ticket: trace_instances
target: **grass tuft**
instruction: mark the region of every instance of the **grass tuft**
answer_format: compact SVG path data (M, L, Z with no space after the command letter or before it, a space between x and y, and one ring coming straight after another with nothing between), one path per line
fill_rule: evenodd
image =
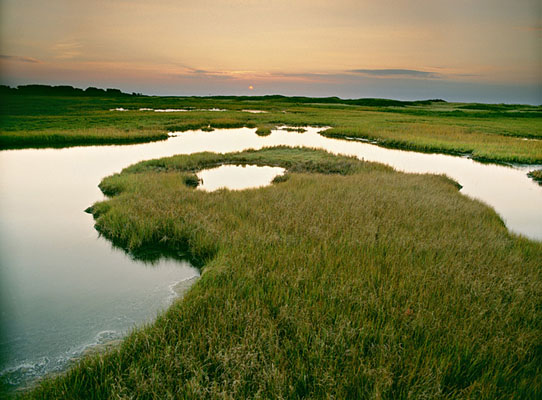
M201 179L196 176L198 175L192 174L184 176L183 181L186 186L195 188L196 187L201 183Z
M274 126L266 125L260 125L262 126L258 126L256 130L256 134L260 136L267 136L271 134L272 129L276 129L275 128Z
M538 169L540 170L534 170L528 173L527 175L535 181L542 185L542 169Z

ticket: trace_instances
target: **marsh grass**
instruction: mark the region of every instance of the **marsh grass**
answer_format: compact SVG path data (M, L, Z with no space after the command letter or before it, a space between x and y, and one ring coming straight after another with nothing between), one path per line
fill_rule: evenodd
M542 169L538 169L540 170L535 170L528 173L527 175L535 181L542 185Z
M269 125L259 125L256 130L256 134L260 136L266 136L270 135L272 130L275 129L276 129L276 127Z
M526 140L513 134L497 134L498 128L492 131L486 127L477 127L474 120L471 125L464 122L460 125L452 124L443 117L440 121L435 118L421 122L414 120L390 120L385 124L375 119L370 123L360 123L348 126L340 126L327 130L324 135L337 138L350 137L368 139L383 147L429 152L466 155L470 155L474 159L480 161L492 161L538 163L542 161L542 140ZM541 130L533 124L532 129L536 132Z
M58 148L70 146L112 144L129 144L165 140L169 137L167 132L163 131L133 130L106 127L104 128L97 128L66 130L56 130L24 132L11 132L8 134L0 134L0 149L39 148Z
M201 179L197 177L198 176L194 174L184 175L183 180L184 184L189 187L196 187L201 183Z
M382 146L420 151L470 155L479 161L542 163L542 107L514 105L489 105L453 103L438 101L404 102L374 99L342 100L337 98L317 99L276 96L254 97L161 97L129 96L117 98L3 95L0 113L0 148L79 145L83 143L113 143L161 139L166 137L167 132L189 130L249 127L257 129L258 134L267 135L275 126L330 126L325 135L339 138L352 137L372 140ZM139 108L168 108L193 110L188 112L171 113L141 112ZM263 110L267 113L254 114L241 112L248 108ZM126 112L108 111L119 107L130 110ZM205 111L212 108L227 110L218 112Z
M130 252L158 244L172 250L187 249L204 271L200 280L156 322L131 333L117 350L86 358L60 378L44 380L27 398L79 398L92 399L115 398L357 398L380 399L426 398L459 399L540 398L542 394L541 316L542 280L542 245L510 234L493 209L459 194L455 183L446 177L398 173L386 167L320 151L280 147L225 155L206 153L141 162L103 180L100 187L111 198L92 207L98 231ZM203 168L224 163L272 165L287 168L287 178L265 188L236 191L201 192L185 185L186 177Z
M301 127L284 127L280 129L282 129L288 132L306 133L306 129Z

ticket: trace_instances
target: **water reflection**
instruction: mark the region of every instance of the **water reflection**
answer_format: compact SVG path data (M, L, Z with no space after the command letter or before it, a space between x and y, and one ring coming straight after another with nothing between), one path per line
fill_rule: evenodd
M240 111L250 113L256 114L263 113L268 113L268 111L260 110L244 109Z
M96 147L55 150L21 150L0 152L0 328L0 382L12 387L19 386L44 373L63 369L71 358L76 357L89 346L120 337L135 326L153 319L157 312L166 308L172 301L172 284L200 274L188 263L162 257L152 265L137 261L120 250L114 249L109 241L99 237L93 226L93 217L82 210L103 197L97 186L102 178L143 157L141 148L124 149L117 145L107 149ZM131 155L116 159L126 149Z
M164 109L158 109L148 108L139 108L138 111L152 111L161 113L182 112L201 111L220 112L229 111L226 109L215 108L205 109L186 108L180 109L174 109L170 108ZM131 111L137 111L134 109L127 109L120 107L116 107L118 108L113 108L108 111L118 111L122 112ZM265 112L263 111L256 111L254 112ZM252 112L251 110L247 112Z

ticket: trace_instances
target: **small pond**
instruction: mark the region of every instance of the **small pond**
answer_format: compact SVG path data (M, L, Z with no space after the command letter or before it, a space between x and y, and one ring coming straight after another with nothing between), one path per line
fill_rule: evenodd
M269 185L276 176L281 175L285 172L285 168L267 166L245 165L223 165L216 168L202 170L196 174L201 181L197 188L201 190L210 191L214 191L222 188L226 188L232 190L238 190L261 187Z

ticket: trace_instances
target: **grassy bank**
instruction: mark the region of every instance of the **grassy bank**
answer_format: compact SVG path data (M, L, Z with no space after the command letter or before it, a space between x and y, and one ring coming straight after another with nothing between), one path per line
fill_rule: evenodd
M495 212L486 206L459 194L455 183L442 176L402 174L380 165L305 149L274 148L226 155L207 153L142 162L104 180L100 188L112 198L92 206L97 229L116 244L136 254L151 246L188 253L203 270L202 278L156 322L131 334L118 350L85 359L63 377L44 381L27 398L386 398L540 398L542 394L542 361L541 346L542 244L511 236ZM195 171L222 163L244 163L287 167L287 177L271 186L254 190L205 192L186 186Z
M325 134L340 138L357 138L372 140L383 146L420 151L470 155L477 160L503 162L542 163L542 107L515 105L499 105L448 103L439 101L411 102L371 99L356 100L296 98L277 96L255 97L156 97L136 96L114 97L79 97L3 95L2 102L5 106L0 111L0 148L43 146L45 141L54 142L55 146L69 146L87 142L92 145L97 138L89 136L89 131L95 132L101 142L118 143L123 137L126 141L153 140L164 137L167 132L218 128L257 127L260 134L267 135L273 126L285 124L296 127L309 125L333 127ZM153 112L157 109L179 109L190 110L183 112ZM266 111L258 114L243 112L244 109ZM109 111L120 107L127 111ZM45 139L53 135L55 140Z
M168 133L164 131L147 131L120 129L112 127L104 128L62 130L58 129L45 131L36 131L31 133L18 131L0 135L0 149L44 148L60 148L74 146L93 145L126 144L141 143L168 139Z

